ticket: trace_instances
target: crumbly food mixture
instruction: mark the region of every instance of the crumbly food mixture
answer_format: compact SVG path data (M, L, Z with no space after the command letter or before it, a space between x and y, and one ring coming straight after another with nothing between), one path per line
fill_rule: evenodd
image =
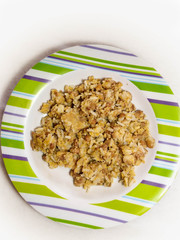
M112 185L114 178L118 178L125 186L131 186L135 181L135 167L145 162L145 156L147 152L147 148L153 148L155 143L154 138L150 135L149 128L149 121L145 118L145 114L141 110L137 110L132 102L132 96L130 92L123 90L121 82L116 82L111 78L96 79L92 76L90 76L79 85L75 86L65 86L63 91L59 91L55 89L51 90L51 99L41 105L40 112L46 114L41 120L41 126L36 128L32 133L31 147L34 150L43 152L42 159L47 162L50 168L55 168L59 166L70 168L70 174L73 178L74 185L81 187L87 190L93 185L102 185L108 187Z

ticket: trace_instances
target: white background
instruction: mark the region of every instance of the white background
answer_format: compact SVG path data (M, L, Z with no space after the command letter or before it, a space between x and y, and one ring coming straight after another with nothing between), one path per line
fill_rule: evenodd
M85 43L99 43L108 44L123 48L150 61L157 70L166 78L180 102L180 1L172 0L108 0L110 1L94 0L89 1L81 0L60 0L12 1L6 1L0 0L0 105L1 115L9 94L20 77L33 65L48 54L68 46ZM164 240L168 239L179 239L180 213L180 172L177 176L171 187L167 193L155 207L144 215L129 223L118 227L102 230L90 230L67 227L49 220L37 213L23 201L13 188L8 178L1 158L0 163L0 239L5 240L15 239L22 240L42 240L68 239L79 240L83 239L104 240L108 239L139 240L160 239Z

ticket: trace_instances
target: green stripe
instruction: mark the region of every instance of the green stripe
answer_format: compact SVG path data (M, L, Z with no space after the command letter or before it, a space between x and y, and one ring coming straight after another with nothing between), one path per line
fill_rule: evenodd
M157 154L159 154L167 156L175 157L179 158L180 156L180 155L178 155L170 153L165 152L157 151Z
M101 59L99 58L91 57L83 55L73 53L64 51L58 51L58 53L65 55L67 55L80 58L89 60L94 61L100 62L103 63L115 65L120 66L135 68L147 70L156 71L154 68L150 67L135 65L122 63L106 60Z
M16 129L12 128L9 128L1 126L1 129L12 131L19 132L23 133L23 130Z
M24 176L33 177L37 177L30 166L29 162L25 161L18 160L3 158L6 168L6 169L9 175L10 174Z
M107 208L119 211L128 213L140 216L142 215L150 209L150 208L135 204L122 201L118 200L112 200L112 201L101 203L95 204L91 204L94 205Z
M8 105L17 107L29 109L32 101L28 99L18 97L12 96L11 95L8 101L7 104Z
M157 118L161 118L166 119L178 121L180 120L180 108L175 106L171 106L167 105L154 103L150 103L154 111Z
M156 158L158 158L164 160L175 162L177 162L179 161L171 158L170 158L159 156L157 154Z
M62 219L57 218L49 217L48 218L54 221L63 223L68 224L74 225L87 228L96 229L102 229L104 228L100 227L88 224L78 222Z
M11 139L1 138L1 145L7 147L17 148L20 149L24 149L24 142L23 141L15 140Z
M173 93L169 86L156 84L141 82L131 81L133 84L141 90L154 92L163 93L169 94L173 94Z
M162 195L164 191L164 189L159 187L149 185L141 183L138 186L129 193L126 195L130 196L143 199L156 202L159 201L162 196Z
M168 135L171 136L180 137L180 129L179 127L164 125L158 124L158 130L160 134Z
M72 69L60 67L56 66L43 63L37 63L36 65L31 68L34 69L46 72L52 73L59 74L61 75L74 70L72 70Z
M63 57L59 55L55 54L51 54L50 56L55 57L60 59L65 60L71 61L76 63L87 64L93 66L95 66L103 68L112 69L124 72L129 72L133 73L146 74L152 76L161 76L160 74L152 72L140 71L128 69L114 67L106 65L95 63L87 61L83 61L81 60L68 57L63 56Z
M18 83L14 89L16 91L22 92L30 94L34 94L35 95L40 89L46 85L46 83L35 81L23 78L18 82Z
M11 123L6 122L2 122L2 125L11 126L20 128L24 128L24 126L22 125Z
M149 171L150 174L153 174L165 177L172 177L172 176L174 173L174 171L172 170L158 167L152 166L150 170Z
M58 195L53 192L48 188L44 185L43 185L28 183L13 181L12 181L14 185L18 192L25 193L40 195L44 196L53 197L64 199L64 198Z

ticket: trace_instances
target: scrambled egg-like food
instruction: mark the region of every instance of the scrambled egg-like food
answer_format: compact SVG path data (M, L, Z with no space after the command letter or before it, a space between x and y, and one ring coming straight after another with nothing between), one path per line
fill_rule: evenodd
M33 150L39 151L43 152L42 159L47 162L50 168L55 168L59 166L70 168L70 174L73 178L74 184L76 186L82 187L87 190L93 185L102 185L108 187L112 185L114 178L118 178L125 186L131 186L135 181L135 167L145 162L145 156L147 152L147 148L153 148L155 143L154 138L150 135L149 128L149 121L145 118L145 114L141 110L137 110L132 101L132 96L130 92L123 90L121 82L116 82L110 78L96 79L91 75L79 85L75 86L65 86L63 91L59 91L55 89L51 90L51 99L41 105L40 111L45 115L41 120L41 126L36 128L32 133L31 145Z

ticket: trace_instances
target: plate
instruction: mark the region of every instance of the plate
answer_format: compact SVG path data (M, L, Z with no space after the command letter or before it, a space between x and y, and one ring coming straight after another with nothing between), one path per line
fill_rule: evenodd
M125 223L145 213L153 207L161 198L166 192L176 175L178 168L178 162L180 154L180 113L179 106L173 93L167 82L163 78L149 63L133 54L124 50L110 46L89 44L85 45L75 46L56 52L45 58L35 65L21 78L11 94L8 101L4 112L1 129L1 142L3 158L7 172L14 186L25 201L41 214L55 221L70 225L87 228L98 229L110 227ZM40 125L40 120L43 116L38 110L42 103L50 98L50 90L54 88L63 90L64 85L75 85L79 83L90 75L100 78L107 77L111 77L115 80L123 83L123 88L131 92L133 97L132 101L136 107L143 110L150 122L150 130L152 135L155 139L155 148L149 150L146 159L145 163L136 168L136 183L130 187L125 187L115 181L110 189L100 186L92 187L87 194L82 188L74 187L72 180L68 173L68 169L61 167L54 169L49 169L46 163L41 160L41 153L32 151L30 144L31 132L36 126Z

